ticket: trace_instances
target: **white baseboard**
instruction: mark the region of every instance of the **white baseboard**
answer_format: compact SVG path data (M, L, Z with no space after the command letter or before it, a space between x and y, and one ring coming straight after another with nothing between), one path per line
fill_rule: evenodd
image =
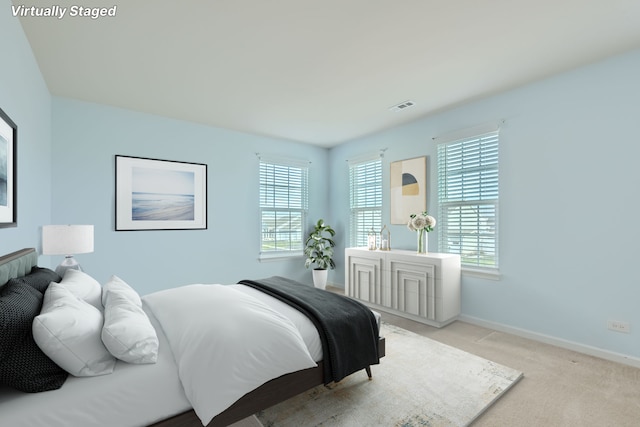
M535 332L502 324L500 323L488 321L474 317L465 315L459 315L458 320L502 332L508 333L536 341L552 345L581 353L630 366L640 368L640 358L613 352L590 346Z

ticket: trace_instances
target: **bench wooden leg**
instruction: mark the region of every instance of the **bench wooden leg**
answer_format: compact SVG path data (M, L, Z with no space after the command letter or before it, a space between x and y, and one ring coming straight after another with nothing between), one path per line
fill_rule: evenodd
M365 369L369 379L370 381L372 378L372 374L370 366L367 366Z

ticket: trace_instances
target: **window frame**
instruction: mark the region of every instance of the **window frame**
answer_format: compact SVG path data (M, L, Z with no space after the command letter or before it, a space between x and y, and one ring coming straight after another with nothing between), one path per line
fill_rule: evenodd
M460 254L461 264L464 271L477 273L489 277L499 274L499 151L500 145L499 130L495 130L452 139L438 143L437 149L438 179L438 248L440 252ZM451 250L451 241L458 241L457 250ZM448 231L452 229L460 230L458 234ZM449 218L454 219L452 226Z
M383 178L382 155L365 157L349 161L349 182L350 232L350 247L366 247L368 234L373 226L375 233L379 233L382 226L383 194ZM370 192L369 195L359 193L364 190ZM359 174L357 169L361 169Z
M259 198L258 202L260 215L259 260L263 261L303 256L306 220L308 215L309 175L309 162L301 160L278 157L269 157L259 156ZM278 225L278 219L289 217L289 228L283 231L277 231ZM273 215L275 223L272 229L265 229L265 213ZM265 235L274 234L274 249L265 249ZM289 238L278 241L278 234L283 236L288 234ZM291 228L291 223L300 223L295 229ZM287 223L286 219L281 223ZM286 250L283 246L289 246ZM282 246L278 248L280 242ZM292 239L293 234L296 238Z

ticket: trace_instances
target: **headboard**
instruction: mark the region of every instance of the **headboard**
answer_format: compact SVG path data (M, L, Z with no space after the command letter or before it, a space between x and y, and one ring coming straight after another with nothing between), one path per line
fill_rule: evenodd
M37 265L38 258L38 254L34 248L25 248L0 257L0 287L7 283L10 279L23 276L31 272L32 268Z

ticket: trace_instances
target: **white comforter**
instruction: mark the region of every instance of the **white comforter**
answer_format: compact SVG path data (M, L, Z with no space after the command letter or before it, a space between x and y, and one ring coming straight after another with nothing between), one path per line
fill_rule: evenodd
M227 286L219 285L189 285L147 295L143 299L159 322L167 338L177 364L179 376L186 395L204 426L245 394L270 380L291 372L316 366L298 330L289 319L275 311L256 298Z

